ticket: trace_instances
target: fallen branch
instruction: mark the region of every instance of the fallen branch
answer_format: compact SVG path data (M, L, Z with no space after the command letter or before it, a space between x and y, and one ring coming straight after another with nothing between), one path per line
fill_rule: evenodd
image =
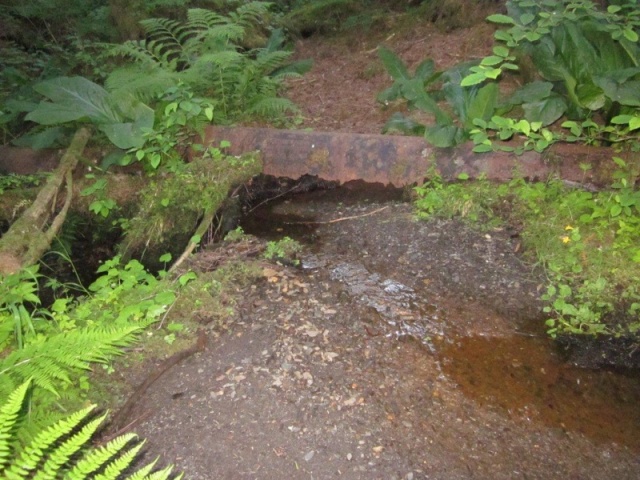
M323 224L329 224L365 217L378 213L388 208L388 206L386 206L364 214L345 217L342 217L335 219L327 221L315 221L293 222L285 222L286 224L293 225L300 225Z
M12 224L10 228L0 239L0 274L4 275L14 273L22 268L36 263L43 254L48 250L63 224L72 201L72 175L91 133L87 128L81 128L75 134L70 145L61 160L59 165L45 185L40 191L32 205ZM55 208L56 199L62 187L66 182L66 196L63 208L52 221L50 218Z
M215 210L211 209L205 213L194 235L199 238L202 238L207 231L214 220L215 216ZM171 267L168 272L174 272L189 256L193 251L197 247L198 243L190 241L182 254Z

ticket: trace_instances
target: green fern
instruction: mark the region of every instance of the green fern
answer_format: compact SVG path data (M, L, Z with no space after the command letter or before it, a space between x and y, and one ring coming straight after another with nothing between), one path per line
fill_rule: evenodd
M71 384L70 372L74 370L87 370L92 362L106 362L108 358L121 354L121 348L130 345L142 327L136 326L97 328L96 327L60 333L50 336L44 341L30 344L21 349L15 350L0 360L0 398L5 398L16 386L29 378L33 378L33 384L46 390L57 396L60 385Z
M23 402L30 384L30 382L26 382L12 391L5 402L0 409L0 472L4 470L12 453L11 444L11 440L13 436L17 419L22 408Z
M149 102L153 100L180 81L180 75L176 72L161 68L154 64L147 68L139 66L119 69L113 72L106 80L105 87L116 96L130 94L144 102Z
M254 1L241 5L235 12L231 12L229 16L233 22L245 28L261 23L263 19L268 16L270 8L273 4L269 2L264 2Z
M90 478L97 480L165 480L172 477L172 466L153 472L155 461L130 474L123 473L129 471L136 460L143 445L134 434L126 434L112 440L105 445L96 449L89 448L89 442L106 418L106 414L97 417L92 414L96 406L90 406L72 414L38 433L29 444L21 448L15 434L31 382L27 380L10 394L7 401L0 408L0 475L7 480L46 479L64 478L70 480L81 480Z
M290 101L277 98L284 78L299 76L310 68L310 61L286 64L292 52L283 50L284 36L282 30L274 30L264 47L248 50L241 45L248 29L262 28L271 4L266 2L248 2L226 16L212 11L198 8L189 10L186 22L164 19L149 19L142 22L148 39L112 47L110 53L127 57L135 61L138 66L114 72L107 80L106 85L108 89L122 95L129 93L144 101L148 101L150 95L158 95L168 87L184 83L198 95L210 98L215 106L214 121L219 122L238 120L250 115L256 115L267 118L278 117L296 108Z
M263 98L257 97L252 105L249 107L248 112L258 116L267 118L280 116L288 112L294 112L298 110L295 104L289 100L284 98L268 97Z

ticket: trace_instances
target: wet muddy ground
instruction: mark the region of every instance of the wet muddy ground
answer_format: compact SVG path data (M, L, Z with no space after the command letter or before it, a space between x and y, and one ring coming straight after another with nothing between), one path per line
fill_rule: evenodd
M224 332L210 332L208 348L167 372L139 401L133 416L143 418L135 430L148 439L149 455L161 454L193 479L632 479L640 477L640 383L634 375L577 369L565 363L542 332L538 288L543 282L514 252L513 240L503 231L478 233L459 223L439 220L417 221L400 194L347 188L325 190L263 205L244 221L244 230L270 240L288 235L305 243L301 269L264 262L262 279L241 293L241 307Z

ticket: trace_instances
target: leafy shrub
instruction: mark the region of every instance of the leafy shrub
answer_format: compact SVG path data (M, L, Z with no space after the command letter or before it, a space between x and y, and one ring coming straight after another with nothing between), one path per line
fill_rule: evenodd
M488 120L498 109L498 87L495 82L466 88L461 86L462 80L475 62L461 64L445 72L436 71L432 59L425 60L417 67L413 77L399 57L385 47L379 47L378 52L383 63L394 80L394 84L377 96L379 102L386 103L400 99L405 100L409 108L417 108L422 111L434 115L435 125L425 126L397 113L386 123L383 132L394 130L404 133L424 135L425 139L437 147L449 147L457 145L468 139L474 120L478 118ZM448 103L448 110L438 104L442 98Z
M601 12L592 1L551 1L512 0L507 2L507 14L489 15L488 20L508 27L496 32L495 38L501 43L493 48L493 54L475 63L461 64L440 75L442 82L438 91L430 81L419 86L415 79L404 78L404 88L396 89L396 93L418 108L434 115L436 126L425 127L396 115L386 126L407 132L424 134L425 138L436 146L451 146L471 138L476 145L475 152L484 152L498 149L517 152L533 149L541 151L558 140L571 141L627 143L633 140L634 131L640 128L640 47L638 43L640 12L636 2L622 1ZM500 103L497 82L505 71L513 72L521 67L530 74L522 79L525 83ZM397 83L406 72L400 61L381 50L381 58ZM567 120L562 124L570 133L559 133L549 128L561 119ZM439 102L446 99L454 116L444 114ZM525 141L512 145L503 143L514 138L520 138ZM515 118L504 116L513 110Z
M518 58L518 63L532 69L535 77L515 92L508 101L513 105L519 105L524 115L525 122L510 122L498 117L477 122L478 129L472 133L477 151L493 150L493 140L505 141L517 135L534 141L525 142L525 146L541 151L555 141L627 142L630 132L640 128L640 47L638 43L640 24L640 9L637 2L621 1L602 12L592 1L544 1L512 0L507 3L508 15L497 14L489 16L489 20L507 27L496 32L495 38L503 44L494 48L494 55L484 58L463 81L463 85L474 85L500 76L505 68L512 70L514 58ZM570 135L553 133L543 128L563 118L569 119L561 125L570 130Z

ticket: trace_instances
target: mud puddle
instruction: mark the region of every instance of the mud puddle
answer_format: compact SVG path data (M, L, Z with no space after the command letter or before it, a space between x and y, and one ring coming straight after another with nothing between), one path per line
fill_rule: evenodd
M392 213L383 210L400 208L398 216L406 223L410 208L402 203L403 192L360 184L353 184L333 190L323 190L265 204L251 213L242 223L246 233L275 240L287 235L307 245L309 251L301 257L303 271L321 273L333 283L340 293L362 307L368 323L364 328L367 336L385 336L391 343L411 339L424 346L424 355L435 356L438 370L454 383L465 396L484 408L497 411L515 421L542 425L561 432L577 433L601 444L616 443L640 453L640 379L637 373L581 369L567 364L555 345L542 331L543 320L535 298L536 280L519 277L511 271L503 277L499 263L494 274L478 273L478 263L486 265L508 257L506 269L519 262L504 245L500 234L479 234L470 240L464 227L458 226L465 238L447 233L451 248L436 252L424 237L438 237L439 223L410 221L398 229ZM389 228L377 233L352 226L359 222L386 222ZM466 258L478 252L487 258ZM520 273L525 275L526 266L518 265ZM512 299L506 305L502 295Z

